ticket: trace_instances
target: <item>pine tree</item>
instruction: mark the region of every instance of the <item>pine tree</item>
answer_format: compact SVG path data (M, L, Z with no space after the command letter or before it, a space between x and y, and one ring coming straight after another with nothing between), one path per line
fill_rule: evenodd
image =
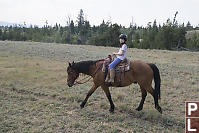
M77 34L78 33L81 31L81 30L84 23L84 14L82 9L81 8L77 18L78 28Z
M73 20L71 20L70 24L69 28L70 26L70 33L73 34L75 33L75 28Z
M193 30L193 26L191 26L191 22L190 24L189 20L186 26L186 30Z
M2 30L0 26L0 40L2 40Z

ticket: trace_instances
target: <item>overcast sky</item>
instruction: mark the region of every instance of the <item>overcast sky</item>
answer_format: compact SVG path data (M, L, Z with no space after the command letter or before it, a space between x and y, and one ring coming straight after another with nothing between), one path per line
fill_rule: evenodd
M110 20L113 23L117 23L128 27L131 21L133 16L134 23L140 26L146 26L148 22L153 22L155 18L158 23L166 22L167 18L173 19L175 12L178 11L179 13L177 17L178 22L181 23L190 21L193 26L198 26L199 22L199 0L0 0L0 21L3 21L15 23L23 23L24 21L28 24L44 25L44 23L47 19L50 25L54 25L56 22L62 25L66 25L66 17L69 16L75 21L80 9L83 9L86 18L90 21L91 25L99 25L103 19L106 21Z

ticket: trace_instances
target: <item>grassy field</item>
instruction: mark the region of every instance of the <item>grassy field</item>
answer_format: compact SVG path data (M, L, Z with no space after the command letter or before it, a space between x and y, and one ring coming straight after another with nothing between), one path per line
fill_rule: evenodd
M184 132L185 125L184 124L184 102L187 100L199 100L199 53L193 52L183 52L160 50L152 50L128 49L128 58L132 60L142 60L154 63L159 67L162 80L161 92L162 96L160 104L163 110L163 115L159 114L154 108L154 104L152 96L148 95L145 102L143 110L139 112L135 110L141 99L141 93L138 85L133 85L121 88L111 88L112 97L116 107L114 115L109 113L109 103L103 91L100 87L90 98L84 109L80 109L79 105L85 97L91 86L91 80L89 83L69 88L66 84L67 73L66 72L67 62L70 61L92 60L105 58L108 54L118 50L117 48L74 45L25 42L17 42L1 41L0 44L0 132L63 132L111 132L115 133L120 132L169 132Z

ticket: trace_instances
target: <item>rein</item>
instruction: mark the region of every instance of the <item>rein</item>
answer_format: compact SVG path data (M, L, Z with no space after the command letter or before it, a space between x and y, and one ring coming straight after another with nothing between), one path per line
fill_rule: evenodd
M84 84L84 83L87 83L93 77L88 78L89 76L88 76L79 81L75 81L75 84L74 85L76 85L76 84ZM86 81L82 82L81 81L85 79L87 79ZM88 78L88 79L87 79Z
M89 82L87 81L91 81L89 80L93 77L91 76L88 75L88 76L84 78L79 81L75 81L75 85L78 84L83 84ZM92 75L94 76L96 74L103 64L104 63L101 64L97 67L95 71ZM84 80L87 79L86 81L82 82L80 82Z

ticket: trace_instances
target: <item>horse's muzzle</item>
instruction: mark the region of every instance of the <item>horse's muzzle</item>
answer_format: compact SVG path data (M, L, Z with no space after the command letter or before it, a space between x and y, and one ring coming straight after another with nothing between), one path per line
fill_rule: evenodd
M71 87L74 85L72 83L68 83L68 86Z

